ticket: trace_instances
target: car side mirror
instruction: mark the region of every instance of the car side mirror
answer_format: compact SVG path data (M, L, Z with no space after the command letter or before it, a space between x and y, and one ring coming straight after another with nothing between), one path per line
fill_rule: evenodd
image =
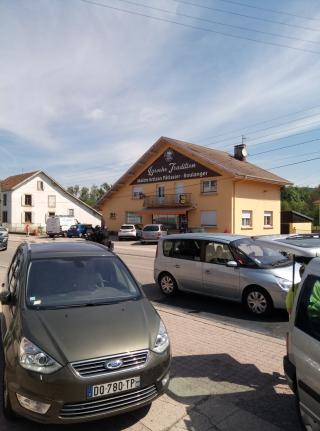
M239 264L235 261L228 261L226 264L226 266L231 267L237 267L238 265Z
M2 305L8 305L12 303L12 296L10 291L5 290L5 291L0 292L0 301Z

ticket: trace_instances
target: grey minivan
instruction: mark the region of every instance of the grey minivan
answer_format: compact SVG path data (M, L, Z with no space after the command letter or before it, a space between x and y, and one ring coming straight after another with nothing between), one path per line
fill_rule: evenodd
M188 291L243 303L249 311L257 315L266 315L274 308L285 308L285 297L292 284L293 268L292 259L272 247L268 247L268 243L247 236L223 234L193 233L195 234L180 234L172 235L160 239L158 245L154 267L154 278L165 295L173 295L178 290ZM295 283L300 281L299 269L300 265L298 263L295 267Z
M167 331L158 314L144 295L135 279L122 261L102 245L94 243L61 243L25 244L18 247L7 274L0 296L2 307L1 321L3 365L3 410L6 417L11 417L17 414L42 423L66 423L90 421L148 406L156 398L163 393L168 383L170 360L170 347Z

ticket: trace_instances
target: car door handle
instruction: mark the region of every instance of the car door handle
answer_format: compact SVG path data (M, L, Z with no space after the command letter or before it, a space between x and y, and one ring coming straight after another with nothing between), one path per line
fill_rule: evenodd
M176 264L175 267L176 268L180 268L180 265Z

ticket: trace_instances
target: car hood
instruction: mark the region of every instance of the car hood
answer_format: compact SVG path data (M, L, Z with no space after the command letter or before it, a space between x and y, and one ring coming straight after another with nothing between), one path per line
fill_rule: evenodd
M22 321L23 335L62 364L75 361L99 357L143 349L148 349L153 346L158 332L160 317L146 298L106 305L49 310L34 310L28 309L24 311Z

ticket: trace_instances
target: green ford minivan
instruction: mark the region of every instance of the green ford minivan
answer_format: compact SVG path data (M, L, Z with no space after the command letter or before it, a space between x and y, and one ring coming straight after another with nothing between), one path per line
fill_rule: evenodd
M3 388L3 408L6 418L20 415L42 423L67 423L88 421L127 412L150 405L152 401L164 392L168 384L171 354L169 339L166 329L158 314L140 289L139 285L121 259L101 245L93 243L60 243L24 244L19 246L13 258L0 294L2 309L1 317Z

